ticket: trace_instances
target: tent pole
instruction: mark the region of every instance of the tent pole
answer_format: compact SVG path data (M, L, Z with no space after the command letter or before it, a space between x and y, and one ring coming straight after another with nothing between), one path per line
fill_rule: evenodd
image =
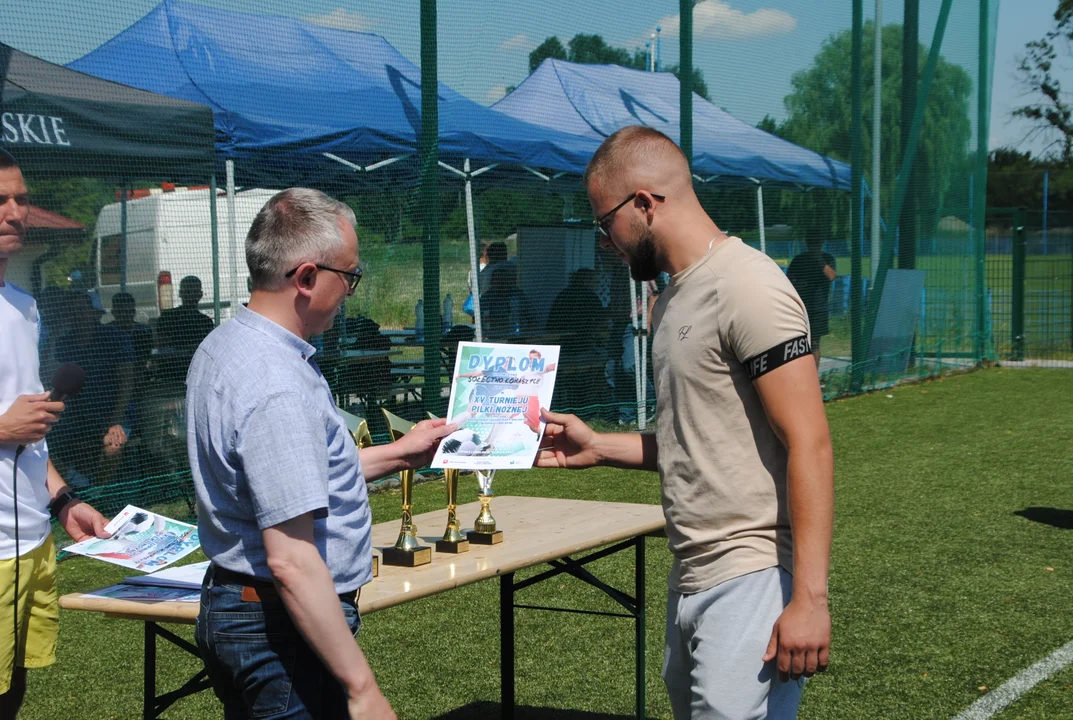
M641 336L640 340L641 352L638 360L640 367L640 392L639 407L641 411L638 421L639 430L643 431L646 427L647 415L647 363L648 341L648 281L640 282L641 290Z
M638 422L639 426L643 422L644 410L641 404L640 346L639 339L639 328L637 303L638 297L636 283L631 277L629 284L630 288L631 318L633 333L632 344L633 342L634 366L635 396L637 404Z
M120 255L120 288L121 292L127 292L127 245L128 213L127 202L128 198L127 187L127 181L123 179L121 189L121 232Z
M757 190L758 219L760 243L760 251L766 255L766 247L765 214L763 189L762 185L758 185Z
M477 342L483 342L481 310L480 305L478 255L474 216L474 210L472 192L472 182L470 174L470 159L466 158L464 162L464 170L466 174L465 185L465 192L467 223L469 246L470 273L473 280L470 288L473 298L473 303L475 330L475 338Z
M233 159L226 159L225 164L226 170L227 198L229 218L228 219L230 258L231 288L229 318L237 315L240 293L239 288L237 259L240 249L236 246L237 238L235 200L235 188L234 165Z
M214 324L219 327L221 320L220 289L219 248L218 216L217 205L217 187L215 170L210 177L209 201L212 256L213 308Z
M881 117L882 95L882 0L875 0L874 39L873 80L873 90L872 147L871 258L871 276L874 280L878 275L878 268L881 252L880 220L881 208L880 202L881 168Z

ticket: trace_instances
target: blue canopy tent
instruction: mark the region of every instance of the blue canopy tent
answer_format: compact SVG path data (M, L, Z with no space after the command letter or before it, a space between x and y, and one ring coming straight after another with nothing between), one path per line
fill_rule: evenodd
M417 184L421 125L420 70L380 36L334 29L291 18L236 13L173 0L166 0L131 27L68 66L85 73L171 97L199 102L213 107L218 158L226 172L229 202L233 200L235 180L246 185L300 184L324 187L373 180L380 184ZM572 135L494 112L441 84L439 91L439 151L441 167L453 177L464 179L469 197L473 180L493 169L518 173L546 184L562 175L580 175L600 140ZM471 211L468 207L472 267L476 275L476 250ZM230 228L232 245L240 240Z
M645 72L614 65L590 65L547 59L518 87L492 107L499 112L551 128L600 141L623 127L640 124L652 127L680 142L680 83L673 74ZM697 182L756 183L761 250L766 252L763 194L764 185L810 188L850 189L850 166L783 140L741 121L695 94L693 100L693 172ZM639 412L644 413L645 399L644 368L647 340L642 334L639 344L635 333L635 355L641 358L636 378ZM635 327L647 327L647 284L641 284L642 316L634 319Z
M639 124L656 128L678 142L680 125L679 81L673 74L644 72L615 65L588 65L548 59L512 92L491 107L499 112L547 127L600 141L622 127ZM750 180L759 184L840 189L849 190L851 167L772 135L741 121L696 94L693 101L693 169L699 182Z

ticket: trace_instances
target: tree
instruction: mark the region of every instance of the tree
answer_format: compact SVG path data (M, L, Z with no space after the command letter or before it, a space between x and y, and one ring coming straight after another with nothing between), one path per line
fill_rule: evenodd
M578 33L569 41L566 48L556 36L546 38L529 56L529 72L534 72L544 60L550 58L585 64L609 64L645 71L648 65L647 52L641 48L635 49L632 53L625 49L608 45L601 35ZM702 71L694 67L693 76L694 91L703 98L710 101L708 90ZM668 66L666 71L670 72L680 79L680 65Z
M972 137L969 106L974 84L966 70L940 57L935 71L918 146L910 191L916 193L922 232L936 225L939 213L968 207L968 180L972 165L969 145ZM784 101L789 116L779 131L784 138L841 161L850 160L851 112L851 30L845 30L825 40L811 67L792 76L792 91ZM901 113L902 26L889 24L883 28L881 146L882 174L881 201L885 212L889 211L902 158L900 125ZM865 149L865 177L870 177L873 79L873 31L867 22L863 34L863 116L862 139ZM843 227L848 221L848 212L836 211L832 215ZM920 67L926 65L927 47L918 48Z
M1026 118L1036 126L1032 134L1042 134L1056 138L1049 146L1059 145L1062 159L1067 164L1073 162L1073 105L1062 90L1060 81L1054 72L1059 53L1055 44L1060 41L1065 45L1065 55L1071 55L1070 48L1073 41L1073 0L1060 0L1054 15L1055 27L1041 39L1026 43L1026 54L1020 60L1018 68L1018 79L1028 93L1036 97L1035 101L1015 109L1012 116Z
M763 131L773 135L779 136L779 128L775 119L766 113L764 117L759 121L756 127Z
M555 35L547 38L536 48L530 52L529 59L529 70L530 74L535 71L544 60L549 58L563 60L568 60L568 55L566 49L561 42Z

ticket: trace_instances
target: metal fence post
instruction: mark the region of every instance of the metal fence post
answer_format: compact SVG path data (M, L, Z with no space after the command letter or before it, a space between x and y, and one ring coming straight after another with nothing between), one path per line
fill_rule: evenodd
M1026 233L1025 222L1026 214L1024 208L1017 208L1014 212L1011 238L1012 270L1012 286L1011 311L1012 355L1014 360L1023 360L1025 356L1025 337L1024 333L1025 309L1026 249Z

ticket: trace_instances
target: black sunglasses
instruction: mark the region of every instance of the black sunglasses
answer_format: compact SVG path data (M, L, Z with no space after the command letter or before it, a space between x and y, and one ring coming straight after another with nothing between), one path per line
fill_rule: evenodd
M628 203L636 198L637 193L635 192L609 211L600 217L594 220L593 224L603 236L609 237L609 233L605 227L612 215ZM652 197L659 201L665 201L665 196L652 193Z
M362 278L363 272L359 266L355 271L348 271L317 264L313 264L317 269L335 272L340 274L346 276L350 292L354 291ZM286 278L291 278L304 263L302 263L288 272L283 276Z

